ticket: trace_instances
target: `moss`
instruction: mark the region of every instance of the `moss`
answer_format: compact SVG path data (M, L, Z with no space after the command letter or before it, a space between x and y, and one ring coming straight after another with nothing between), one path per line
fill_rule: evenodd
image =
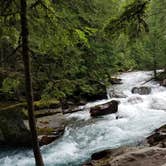
M47 135L52 134L55 130L56 129L50 128L37 128L38 135Z
M42 100L34 102L35 111L35 115L36 117L40 117L48 115L52 115L53 114L58 113L61 111L56 108L59 108L60 107L60 103L59 101L55 99L50 99L52 100ZM23 119L28 119L27 105L24 101L24 103L20 103L12 105L2 108L1 107L1 111L18 111L20 112ZM46 110L43 109L56 109L57 110L48 111L50 110ZM40 110L42 111L38 111ZM44 110L43 112L42 110Z
M60 107L60 102L58 100L54 99L49 99L51 100L41 100L34 102L34 104L35 110L46 109L56 108Z

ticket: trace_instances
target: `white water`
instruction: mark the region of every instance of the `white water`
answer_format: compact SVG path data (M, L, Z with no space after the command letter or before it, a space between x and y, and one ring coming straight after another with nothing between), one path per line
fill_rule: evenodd
M155 129L166 123L166 88L160 86L154 82L149 82L145 85L152 86L152 93L149 95L145 95L141 96L139 95L131 94L132 87L140 85L151 77L152 72L133 72L129 73L125 73L120 76L123 80L123 85L116 85L115 88L123 92L129 97L125 98L118 99L121 103L117 114L113 114L104 116L100 118L93 119L89 116L88 107L101 103L107 102L108 100L97 101L97 102L87 104L84 111L71 114L66 116L70 122L70 123L66 129L64 136L60 139L49 145L42 148L42 153L44 157L44 161L46 166L79 166L88 159L92 153L105 149L118 147L124 145L139 143L147 137ZM28 150L19 149L11 150L0 149L0 166L34 166L34 161L32 152ZM141 97L143 100L135 100L131 104L130 100L136 97ZM121 117L116 120L116 116Z

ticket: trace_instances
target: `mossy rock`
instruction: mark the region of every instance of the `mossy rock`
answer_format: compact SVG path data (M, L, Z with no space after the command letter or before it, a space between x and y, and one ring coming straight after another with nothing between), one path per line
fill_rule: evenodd
M52 128L46 127L48 128L37 128L38 135L48 135L52 134L55 130L56 129Z
M34 102L35 114L36 117L40 117L54 114L61 112L61 110L57 108L61 107L60 106L60 102L58 100L54 99L50 100L47 101L45 100L36 101ZM16 104L2 108L1 110L4 111L18 111L21 115L23 119L28 119L28 117L27 104L25 103L20 103Z
M19 111L15 110L14 111L8 110L0 110L0 140L1 138L0 143L4 142L2 143L4 144L14 146L31 146L31 135L29 131L24 124L22 117Z

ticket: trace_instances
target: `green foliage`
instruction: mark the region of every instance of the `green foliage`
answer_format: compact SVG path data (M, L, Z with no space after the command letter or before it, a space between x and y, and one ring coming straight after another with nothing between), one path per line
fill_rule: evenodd
M105 86L109 85L110 77L120 71L125 71L135 69L150 69L154 68L154 63L157 59L157 67L165 67L166 57L166 48L165 29L161 24L166 25L165 18L165 9L160 13L160 8L165 6L164 0L151 2L147 0L122 0L118 1L114 0L74 0L38 1L38 4L31 0L28 2L29 40L30 52L32 59L32 71L35 99L45 99L56 98L59 100L66 98L89 96L93 95L99 91L104 92ZM1 92L4 93L8 92L21 97L25 95L23 88L23 65L20 50L16 47L20 45L20 19L18 11L19 1L17 0L14 3L9 1L1 2L0 25L0 63L2 69L11 72L18 73L19 77L14 78L12 75L4 75L0 78ZM15 14L10 15L11 12ZM159 14L153 15L157 12Z

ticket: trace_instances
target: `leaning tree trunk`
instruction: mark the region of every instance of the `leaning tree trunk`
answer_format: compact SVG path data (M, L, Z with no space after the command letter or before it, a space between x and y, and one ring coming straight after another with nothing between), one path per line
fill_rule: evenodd
M29 51L28 42L28 34L27 15L27 7L26 0L20 0L21 10L20 17L21 15L21 28L22 46L22 54L24 63L25 77L25 84L27 100L28 107L29 123L30 128L32 137L32 142L34 154L36 162L36 166L44 166L44 165L41 154L38 141L36 126L36 123L34 115L33 95L32 86L31 74L31 70L30 57L28 51Z

